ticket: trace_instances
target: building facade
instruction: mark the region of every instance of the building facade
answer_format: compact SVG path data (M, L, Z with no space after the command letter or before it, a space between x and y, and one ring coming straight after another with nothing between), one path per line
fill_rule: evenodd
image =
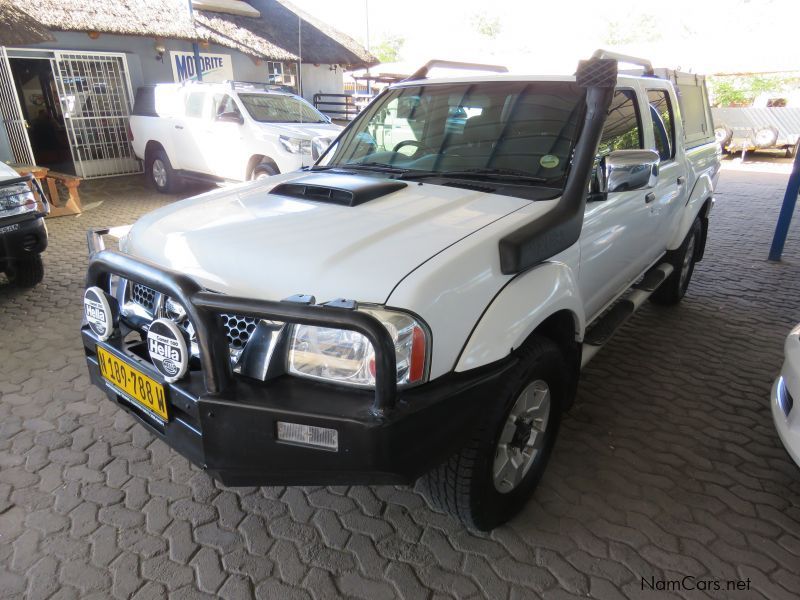
M342 72L347 65L375 62L372 56L350 39L277 0L239 2L252 16L218 11L212 2L196 3L204 8L190 12L184 0L152 0L129 2L65 0L55 5L45 0L14 0L17 7L42 23L54 39L33 44L0 47L0 113L5 127L0 127L0 159L7 163L36 164L87 178L136 173L142 168L132 151L127 123L136 89L143 85L197 79L195 48L199 54L203 81L232 80L269 83L287 86L311 101L316 93L343 93ZM222 8L229 9L236 0L225 0Z

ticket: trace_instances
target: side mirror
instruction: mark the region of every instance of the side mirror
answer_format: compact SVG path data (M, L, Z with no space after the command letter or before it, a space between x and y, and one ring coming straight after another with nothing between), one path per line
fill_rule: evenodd
M321 136L317 136L312 139L311 144L311 149L312 159L316 162L319 158L325 151L331 143L331 138Z
M628 191L651 188L656 185L658 178L660 158L658 152L651 150L617 150L602 158L598 166L599 174L600 192L611 192Z
M221 122L234 122L240 124L240 125L244 123L244 119L240 112L232 111L228 112L221 113L217 115L215 120Z

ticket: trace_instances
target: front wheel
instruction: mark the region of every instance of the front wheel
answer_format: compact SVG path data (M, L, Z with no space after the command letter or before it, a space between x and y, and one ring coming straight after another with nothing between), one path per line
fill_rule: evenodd
M266 163L262 163L257 165L253 171L251 178L251 180L260 181L268 178L279 173L272 165Z
M488 531L506 522L518 512L532 495L545 469L556 438L569 387L567 366L559 347L549 339L535 336L517 351L518 364L496 396L486 399L487 411L472 440L442 464L423 476L422 488L431 505L460 519L467 527L482 531Z
M653 303L663 305L675 305L684 297L689 285L700 249L702 232L702 228L699 217L693 223L683 242L679 248L666 254L666 261L673 265L674 270L671 274L649 298Z
M10 283L21 288L30 288L35 286L41 282L44 276L44 268L41 255L36 255L16 260L7 266L5 271Z

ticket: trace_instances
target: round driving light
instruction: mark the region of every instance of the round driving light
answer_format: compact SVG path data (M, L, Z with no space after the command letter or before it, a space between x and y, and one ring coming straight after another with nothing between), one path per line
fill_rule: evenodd
M107 341L112 335L114 328L115 316L108 298L104 291L98 287L94 286L85 290L84 297L84 314L87 322L90 328L97 337L102 341Z
M184 334L174 322L163 318L159 318L152 322L147 334L147 346L150 359L155 367L167 382L174 382L184 376L187 370L190 356Z

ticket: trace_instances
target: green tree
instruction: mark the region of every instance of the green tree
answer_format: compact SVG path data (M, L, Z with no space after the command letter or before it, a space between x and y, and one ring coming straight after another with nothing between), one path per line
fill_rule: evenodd
M471 20L474 30L481 35L491 40L496 39L500 33L502 28L499 18L495 17L491 17L485 12L474 14Z
M395 35L389 35L384 38L376 45L371 48L371 53L378 58L381 63L392 62L397 62L400 58L401 50L405 42L405 38Z

